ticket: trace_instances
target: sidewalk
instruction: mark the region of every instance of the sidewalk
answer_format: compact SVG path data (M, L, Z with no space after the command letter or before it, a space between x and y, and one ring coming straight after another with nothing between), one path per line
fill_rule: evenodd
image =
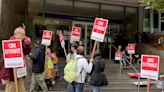
M107 59L105 60L106 64L105 73L107 78L109 82L109 85L108 86L102 87L102 92L136 92L138 91L138 87L131 82L136 82L139 80L137 79L130 78L127 76L127 72L128 73L134 72L132 68L124 69L123 68L121 75L120 72L120 65L115 63L112 62L114 61L110 61ZM64 60L64 58L60 58L59 61L59 67L60 75L60 79L58 80L57 81L55 85L53 85L53 91L48 91L51 92L65 92L67 85L63 78L63 72L65 63L66 64ZM30 81L31 75L30 77L31 68L29 67L28 69L29 73L27 74L29 74L26 78L26 82L25 80L26 85L29 85L25 87L27 88L25 89L29 89L29 87L31 80ZM153 84L152 86L151 84L150 90L151 88L151 92L161 92L159 91L161 90L157 89L155 84ZM90 92L91 90L91 86L88 84L90 83L86 83L84 87L85 92ZM140 92L146 92L146 87L141 87L140 90ZM4 88L0 90L0 92L4 92ZM36 92L38 92L37 90Z

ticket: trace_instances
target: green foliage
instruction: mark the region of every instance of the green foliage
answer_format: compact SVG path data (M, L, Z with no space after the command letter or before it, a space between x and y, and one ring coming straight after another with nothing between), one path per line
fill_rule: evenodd
M164 0L139 0L140 3L143 7L144 5L146 9L150 9L148 8L153 9L154 9L158 11L164 12Z

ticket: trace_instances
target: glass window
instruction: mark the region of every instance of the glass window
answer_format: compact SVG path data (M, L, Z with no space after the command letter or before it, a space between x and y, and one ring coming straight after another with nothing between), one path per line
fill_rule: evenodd
M101 5L101 7L100 16L104 18L117 19L123 19L124 11L124 7L123 6L119 6L107 5Z
M73 3L72 1L60 0L46 0L46 12L51 12L64 13L72 13L72 9Z
M35 16L39 13L43 11L44 4L43 0L28 0L29 3L28 8L28 14L31 15L35 15Z
M87 16L96 17L98 14L99 8L99 4L91 3L79 2L75 2L74 11L75 15L80 15Z
M162 13L161 16L161 31L164 31L164 13Z
M145 11L144 15L145 13L144 18L144 30L142 31L150 33L150 10L145 10Z
M49 12L62 13L72 13L72 9L73 3L72 1L60 0L45 0L45 12ZM44 0L29 0L29 5L28 9L29 7L29 12L33 14L33 13L36 14L43 12L44 8Z
M137 33L138 29L138 8L132 7L126 7L125 10L125 17L126 29L126 33L125 31L127 39L127 40L131 42L134 40L134 35L136 31Z
M158 28L158 12L156 11L154 11L154 28Z
M154 32L159 32L158 25L159 17L158 19L159 15L158 17L158 12L156 11L154 11L153 20L153 25L154 29L153 32L156 33Z

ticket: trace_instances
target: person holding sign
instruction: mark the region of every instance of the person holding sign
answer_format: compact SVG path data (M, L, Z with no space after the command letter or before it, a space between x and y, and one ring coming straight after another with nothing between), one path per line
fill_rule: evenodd
M77 67L76 68L79 73L79 75L72 83L68 83L68 87L67 92L83 92L84 88L84 85L87 73L90 73L92 69L93 64L93 60L90 60L89 64L87 60L86 59L85 57L84 59L84 48L82 47L78 47L77 50L77 55L76 53L75 58L78 60L74 62L78 62L76 64ZM71 63L71 61L68 62Z
M44 70L45 76L45 81L47 85L48 89L48 90L52 90L52 85L53 83L52 82L54 78L56 75L55 69L54 65L58 63L57 57L53 51L50 47L48 47L46 56L47 58L45 62L45 72Z
M35 45L36 48L35 49L33 53L29 55L30 59L32 59L33 63L32 61L32 73L31 84L29 92L33 92L34 89L37 83L41 88L42 88L43 92L47 92L48 90L47 86L45 82L44 72L45 58L45 48L41 43L41 41L37 41Z
M75 57L76 54L77 56L77 50L78 44L74 43L71 45L71 50L69 54L67 55L66 60L67 64L71 59L71 58Z
M132 63L132 59L133 59L131 54L128 54L128 47L125 47L125 51L124 49L123 54L124 58L123 56L123 62L126 62L126 65L128 65L128 62ZM126 61L127 59L128 61L129 62Z
M91 76L90 81L90 85L92 85L92 92L101 92L101 87L107 85L108 83L108 82L105 77L104 71L105 67L105 65L104 58L103 60L99 52L97 52L99 51L95 52L94 57L94 59L92 71L90 74L90 78Z
M119 61L122 66L126 66L126 61L122 59L122 51L123 53L122 46L120 44L118 47L118 50L117 50L120 54L120 60Z
M13 40L20 39L22 42L23 51L24 55L25 55L29 54L31 50L30 46L30 42L31 42L30 38L26 36L25 31L25 29L21 27L17 27L14 31L14 36L11 36L9 40ZM13 68L6 68L9 72L9 82L7 82L5 90L5 92L15 92L15 86L14 81ZM18 87L18 92L26 92L25 86L24 83L24 78L18 78L18 85L17 83Z
M81 39L79 42L79 45L78 48L79 46L84 47L83 41Z

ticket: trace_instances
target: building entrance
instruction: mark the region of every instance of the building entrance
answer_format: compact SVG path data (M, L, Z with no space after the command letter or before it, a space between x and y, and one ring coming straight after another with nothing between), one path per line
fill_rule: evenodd
M79 27L81 28L81 38L80 38L82 42L83 40L83 44L85 48L85 55L90 55L91 53L94 41L90 39L91 34L93 26L93 23L85 22L81 22L73 21L72 24L72 26Z

